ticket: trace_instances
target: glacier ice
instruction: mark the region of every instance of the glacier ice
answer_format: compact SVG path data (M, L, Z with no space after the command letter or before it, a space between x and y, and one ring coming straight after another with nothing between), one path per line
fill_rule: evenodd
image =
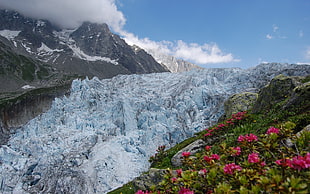
M99 80L97 78L73 81L70 95L55 99L50 110L40 115L18 130L11 137L7 145L3 145L0 149L0 193L105 193L133 179L149 167L148 158L153 154L159 145L171 146L179 142L214 123L223 112L223 101L232 94L247 91L254 91L266 84L271 78L280 73L295 75L310 74L310 66L300 66L284 64L267 64L246 70L236 68L222 69L198 69L193 71L181 73L166 73L142 75L120 75L110 79Z

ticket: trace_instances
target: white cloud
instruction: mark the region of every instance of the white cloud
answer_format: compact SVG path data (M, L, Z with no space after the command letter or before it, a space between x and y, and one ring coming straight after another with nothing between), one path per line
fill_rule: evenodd
M267 33L266 38L270 40L271 39L273 39L273 35L272 37L269 33L268 35Z
M198 64L219 63L224 63L236 61L240 61L236 59L235 60L232 54L226 54L221 51L219 47L215 44L207 44L199 45L195 43L192 43L188 44L180 40L178 40L174 51L174 55L177 57L182 58L186 60L193 61Z
M235 59L231 53L226 54L219 48L217 44L205 44L201 45L194 43L187 43L181 40L174 42L168 41L164 41L156 42L151 40L147 38L140 39L136 36L131 33L123 32L122 35L128 44L132 45L136 45L146 50L150 50L165 54L174 56L178 58L192 62L196 64L224 63L233 62L239 62L239 59Z
M46 19L62 27L67 28L74 28L79 26L82 22L87 21L98 23L106 23L116 31L121 30L126 21L123 13L118 10L115 4L115 0L89 0L85 1L67 0L0 0L0 8L11 9L15 10L29 17L32 17L40 19Z

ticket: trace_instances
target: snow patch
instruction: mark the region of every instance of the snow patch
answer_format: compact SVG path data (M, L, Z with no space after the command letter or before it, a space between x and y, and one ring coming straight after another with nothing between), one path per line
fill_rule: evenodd
M114 65L118 65L118 64L117 60L113 60L109 58L105 57L97 56L90 56L86 54L78 47L74 44L75 45L68 45L71 50L73 51L74 55L75 56L83 60L90 61L103 61L114 64Z
M34 89L36 87L28 85L24 85L23 87L22 85L22 89L26 89L24 90L30 89Z
M62 42L62 44L69 46L69 48L73 51L73 55L83 60L90 61L103 61L116 65L118 65L118 61L114 59L111 59L107 57L97 56L92 56L88 55L81 50L76 44L74 40L70 37L70 34L76 30L63 30L63 31L56 32L58 31L54 31L54 35L59 38ZM88 38L93 38L92 36Z
M1 30L0 33L0 35L4 37L9 40L14 40L14 38L18 36L21 31L17 31L5 30Z
M31 49L27 44L30 44L28 43L21 42L23 43L21 43L22 45L28 53L33 54L32 50Z
M52 49L50 48L42 42L41 45L41 47L36 50L39 52L38 55L43 56L47 55L51 55L55 52L61 52L64 50L62 49Z
M44 27L46 24L44 21L40 20L38 20L36 24L37 27Z

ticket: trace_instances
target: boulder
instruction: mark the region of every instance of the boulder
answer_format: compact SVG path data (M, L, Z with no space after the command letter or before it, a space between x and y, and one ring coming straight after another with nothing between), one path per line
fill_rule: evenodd
M293 93L295 88L303 84L299 81L301 81L303 77L290 77L282 75L279 75L274 78L273 78L269 84L260 90L257 100L253 107L253 113L259 113L265 110L269 109L274 105L289 98Z
M183 152L190 152L192 155L198 152L206 146L207 144L206 142L200 139L199 139L182 149L174 155L171 159L172 165L175 166L181 166L182 164L181 157Z
M163 177L166 172L167 171L163 169L159 169L151 168L150 169L147 173L143 174L140 176L136 178L132 181L132 183L136 190L150 190L150 189L152 185L156 185L160 183L163 179Z
M224 102L224 108L225 114L218 120L221 121L222 121L229 117L233 114L238 113L236 112L246 111L252 108L258 97L258 95L257 93L247 92L242 92L244 93L236 94L235 94L228 98L229 99Z
M302 111L306 111L310 110L310 82L307 82L294 88L292 93L291 97L283 107L283 109L289 109L293 108L298 109Z

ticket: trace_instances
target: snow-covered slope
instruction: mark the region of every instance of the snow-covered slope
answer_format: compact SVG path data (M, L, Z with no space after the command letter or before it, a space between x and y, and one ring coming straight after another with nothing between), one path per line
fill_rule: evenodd
M77 80L73 82L70 96L56 99L49 111L32 120L25 126L17 131L10 139L8 143L0 148L0 193L104 193L125 183L149 168L148 158L155 152L158 145L173 145L214 123L223 112L223 101L230 95L238 92L254 90L264 85L277 74L299 75L310 74L310 66L304 66L281 64L265 64L248 70L236 69L205 69L176 74L168 73L140 75L117 76L111 79L101 80L97 79L87 80Z
M166 66L169 70L169 71L174 73L178 72L182 72L189 71L193 69L202 69L202 67L196 65L189 62L185 61L181 59L178 59L173 56L172 56L162 53L159 51L155 49L147 49L146 51L153 56L153 57L157 62Z

